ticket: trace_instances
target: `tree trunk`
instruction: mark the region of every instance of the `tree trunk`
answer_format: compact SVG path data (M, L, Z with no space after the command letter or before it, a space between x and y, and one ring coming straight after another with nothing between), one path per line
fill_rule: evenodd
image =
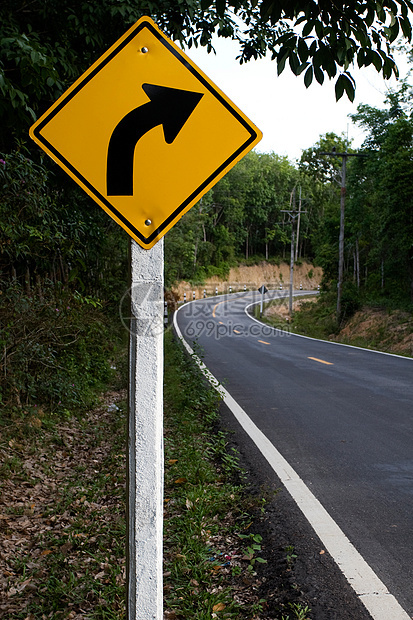
M66 271L63 262L62 256L60 250L59 251L59 262L60 266L61 278L62 283L67 284L66 273Z
M356 279L357 287L359 290L360 286L360 265L359 248L358 237L356 240Z
M353 282L356 282L356 252L354 248L353 253Z
M412 304L413 302L413 260L410 260L409 276L410 282L410 293Z
M41 302L42 304L44 301L44 297L42 287L42 283L41 278L39 274L36 274L36 284L37 292L39 299Z
M194 272L196 268L197 259L198 243L198 236L197 234L194 250L193 267Z
M25 278L25 291L27 295L30 295L31 290L30 281L30 272L28 264L26 267Z

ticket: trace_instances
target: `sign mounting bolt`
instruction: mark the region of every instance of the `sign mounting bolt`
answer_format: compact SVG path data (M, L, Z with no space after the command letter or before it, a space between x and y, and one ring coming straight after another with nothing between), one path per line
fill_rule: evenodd
M141 52L144 54L148 53L149 49L146 47L142 47Z
M146 227L147 226L150 226L152 223L153 222L149 219L148 218L145 222Z

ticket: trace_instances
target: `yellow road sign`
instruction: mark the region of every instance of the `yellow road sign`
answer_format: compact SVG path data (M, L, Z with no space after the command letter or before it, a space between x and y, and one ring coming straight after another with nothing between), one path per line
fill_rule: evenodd
M262 134L251 122L172 41L167 38L150 18L144 16L87 70L30 129L30 136L116 221L144 248L149 249L238 161L261 139Z

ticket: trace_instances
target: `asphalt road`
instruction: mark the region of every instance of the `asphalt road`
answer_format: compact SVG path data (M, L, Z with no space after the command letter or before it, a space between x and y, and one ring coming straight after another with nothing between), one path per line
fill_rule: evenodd
M294 469L409 615L413 613L413 360L296 336L284 330L275 331L252 320L244 311L247 305L260 299L260 294L247 293L201 300L188 304L179 311L177 319L184 338L192 346L201 347L205 364Z

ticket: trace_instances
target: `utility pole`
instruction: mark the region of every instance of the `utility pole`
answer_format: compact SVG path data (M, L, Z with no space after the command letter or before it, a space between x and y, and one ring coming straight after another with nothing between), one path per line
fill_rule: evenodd
M297 231L297 236L295 254L295 261L297 261L298 260L299 244L300 222L301 217L302 196L302 192L301 187L300 185L299 192L299 206L298 210Z
M341 303L343 282L344 260L344 234L345 212L346 184L346 169L348 157L366 157L367 154L342 152L342 153L336 151L334 146L332 152L321 152L320 155L337 156L342 158L341 184L340 205L340 221L339 244L339 260L338 273L337 296L337 301L336 316L337 322L339 322L341 313Z
M306 211L296 211L295 204L295 188L293 189L292 197L293 209L280 210L283 213L287 213L292 226L291 241L290 268L290 274L289 297L289 315L292 316L293 310L293 278L294 264L295 242L295 235L294 224L296 219L299 218L302 213L306 213Z

